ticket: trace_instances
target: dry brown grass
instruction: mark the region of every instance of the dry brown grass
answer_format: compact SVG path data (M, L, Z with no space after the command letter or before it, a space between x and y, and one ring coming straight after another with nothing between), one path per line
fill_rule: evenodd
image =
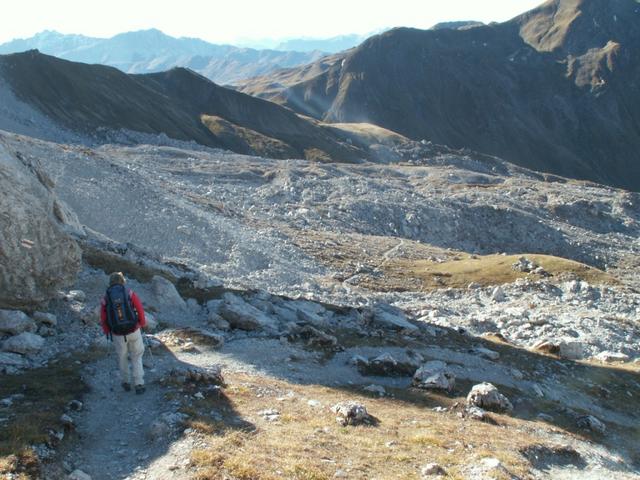
M578 262L562 258L547 255L531 254L521 255L497 255L479 256L461 255L456 259L439 263L426 260L412 260L398 259L390 261L386 266L385 273L391 277L405 277L409 279L418 279L422 285L422 289L427 290L439 288L465 288L471 283L476 283L482 286L497 285L510 283L520 278L542 279L541 275L529 274L515 270L511 267L522 256L539 265L552 277L579 278L593 284L613 284L617 283L613 277L602 271Z
M229 148L241 153L263 155L263 156L279 158L290 157L296 157L296 152L292 147L281 141L275 138L269 137L258 132L235 124L218 116L202 115L201 120L205 127L210 131Z
M23 394L24 398L15 402L6 413L10 414L9 420L0 431L0 474L16 473L26 478L36 478L39 470L39 462L31 447L36 444L45 443L48 439L47 429L60 428L60 417L69 401L80 398L86 391L86 387L80 375L81 369L86 362L94 360L99 353L76 354L45 367L27 371L19 375L3 376L0 385L0 398L5 398L15 394Z
M384 254L400 243L398 238L351 234L338 235L327 232L306 231L302 233L294 230L289 232L295 245L331 268L345 273L330 281L341 281L354 275L363 264L366 271L358 276L353 283L374 291L425 291L448 288L466 288L471 282L485 286L505 284L525 277L538 280L544 277L513 270L512 266L522 255L541 266L550 274L552 280L582 279L594 284L619 284L617 278L600 270L572 260L541 254L495 255L477 256L403 239L402 246L387 259Z
M394 392L397 398L374 398L355 391L347 391L315 385L302 386L271 378L253 377L243 374L229 374L226 402L230 402L237 415L254 425L254 429L214 428L197 428L207 435L208 448L192 452L191 461L197 472L194 477L199 480L231 478L236 479L269 480L277 478L316 480L330 479L340 469L347 472L349 479L383 478L388 479L419 479L421 465L436 461L447 470L451 479L463 478L462 469L484 457L490 456L499 458L510 472L527 479L529 464L518 450L541 440L531 436L523 421L496 414L496 425L459 418L455 413L437 413L426 407L434 402L427 394L415 391L405 397L402 391ZM377 426L342 427L336 423L334 414L329 410L330 405L348 399L360 400L379 421ZM202 416L190 425L207 424L206 413L216 408L216 400L204 400L199 405ZM279 410L281 416L278 422L269 422L258 415L259 411L273 408ZM319 400L323 408L308 406L307 399ZM456 399L438 397L444 404L451 405ZM265 388L271 389L274 394L257 396L257 392L264 392ZM279 396L280 392L294 392L292 396Z

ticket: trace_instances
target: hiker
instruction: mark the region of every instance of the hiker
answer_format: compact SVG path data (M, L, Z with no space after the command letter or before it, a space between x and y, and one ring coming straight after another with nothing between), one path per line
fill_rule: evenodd
M109 287L101 302L101 323L103 331L114 344L120 370L122 386L125 391L131 391L128 355L131 361L133 381L136 394L141 394L145 392L143 364L142 359L144 351L144 344L141 329L146 327L145 315L141 301L135 292L129 288L125 287L126 279L120 271L110 274Z

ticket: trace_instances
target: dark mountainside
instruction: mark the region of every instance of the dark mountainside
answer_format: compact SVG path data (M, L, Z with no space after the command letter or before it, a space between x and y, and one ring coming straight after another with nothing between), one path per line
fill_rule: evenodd
M334 133L300 117L293 112L276 104L216 85L204 77L187 69L177 68L157 74L129 75L111 67L70 62L33 51L0 57L0 74L8 83L17 97L41 111L55 122L69 129L93 136L103 131L123 129L153 134L164 133L171 138L188 141L192 140L204 145L229 149L239 153L263 155L275 158L307 158L325 160L353 161L364 156L359 150L342 142Z
M297 111L328 122L370 122L415 139L424 139L458 148L464 147L494 155L526 167L636 190L640 190L640 164L637 153L640 149L640 56L640 4L633 0L552 0L506 23L460 29L419 30L400 28L371 38L358 47L333 61L277 72L272 76L251 80L242 90L283 104Z
M212 44L196 38L174 38L156 29L122 33L110 38L96 38L79 35L67 35L52 31L45 31L26 39L17 39L0 45L0 54L7 54L36 49L44 53L68 60L85 63L97 63L115 67L126 73L150 73L168 70L175 67L189 68L218 83L225 84L254 76L267 74L274 70L305 64L321 57L323 53L319 51L281 51L265 49L261 50L224 45Z

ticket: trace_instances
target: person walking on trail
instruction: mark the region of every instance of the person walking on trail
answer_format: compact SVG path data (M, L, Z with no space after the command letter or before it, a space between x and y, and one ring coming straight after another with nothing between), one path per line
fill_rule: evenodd
M127 281L121 271L110 274L109 286L101 302L101 323L103 331L113 342L117 356L121 376L122 386L125 391L131 391L131 386L128 357L130 358L133 381L136 394L141 394L145 392L143 362L144 344L141 329L146 327L145 314L142 304L137 294L125 285Z

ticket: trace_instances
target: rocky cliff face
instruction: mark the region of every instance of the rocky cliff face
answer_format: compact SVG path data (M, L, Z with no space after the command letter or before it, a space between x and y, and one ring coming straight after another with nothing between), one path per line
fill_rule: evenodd
M52 191L53 181L40 170L37 162L20 154L14 154L0 140L0 308L31 308L52 298L59 289L73 282L80 267L81 251L68 232L80 228L76 219L56 197Z

